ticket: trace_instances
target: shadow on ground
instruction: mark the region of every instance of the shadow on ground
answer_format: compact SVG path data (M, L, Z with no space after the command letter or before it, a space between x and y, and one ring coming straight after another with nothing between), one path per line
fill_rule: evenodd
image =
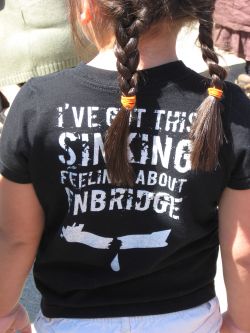
M29 314L31 322L34 322L34 320L39 311L40 307L40 300L41 298L39 292L36 290L33 278L33 274L31 273L30 273L25 285L22 295L21 299L21 303L25 306Z

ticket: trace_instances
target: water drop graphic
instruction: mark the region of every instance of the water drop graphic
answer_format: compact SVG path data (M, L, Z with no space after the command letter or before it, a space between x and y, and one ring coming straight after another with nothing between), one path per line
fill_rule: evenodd
M117 272L120 271L120 266L119 261L118 254L117 254L111 263L111 267L113 271Z

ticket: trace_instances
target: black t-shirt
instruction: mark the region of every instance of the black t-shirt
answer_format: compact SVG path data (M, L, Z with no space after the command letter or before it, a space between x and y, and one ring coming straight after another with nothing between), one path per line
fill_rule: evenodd
M236 85L226 83L222 114L226 140L221 150L218 167L212 173L190 171L190 126L196 115L197 108L205 98L209 80L188 69L181 61L168 64L142 71L137 106L131 119L128 154L135 172L135 184L132 189L111 185L105 168L103 143L106 130L120 107L120 96L116 72L98 69L82 64L77 67L44 77L33 79L24 86L14 102L6 121L2 136L0 152L0 171L6 178L19 183L32 183L45 213L45 229L38 252L34 268L36 285L42 294L42 312L49 317L103 317L157 314L180 310L199 305L214 296L214 280L218 247L218 221L217 206L224 188L243 189L250 188L250 102Z

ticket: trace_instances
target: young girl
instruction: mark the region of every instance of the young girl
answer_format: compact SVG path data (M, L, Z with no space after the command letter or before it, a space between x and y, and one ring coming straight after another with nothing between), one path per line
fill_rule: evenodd
M35 259L34 272L37 287L42 295L41 311L35 323L36 332L99 333L164 333L250 333L250 232L249 225L250 207L250 102L237 86L224 82L226 71L218 65L218 59L213 49L212 34L213 1L139 0L70 0L70 13L73 29L79 39L78 21L84 32L98 47L99 55L87 65L81 63L76 68L29 81L17 96L6 121L1 142L0 223L0 332L30 332L27 314L18 301L24 281ZM203 57L209 68L211 80L204 78L186 67L176 56L175 47L176 37L181 26L197 19L200 25L199 36ZM228 310L222 319L214 289L214 280L219 241L221 248L228 299Z

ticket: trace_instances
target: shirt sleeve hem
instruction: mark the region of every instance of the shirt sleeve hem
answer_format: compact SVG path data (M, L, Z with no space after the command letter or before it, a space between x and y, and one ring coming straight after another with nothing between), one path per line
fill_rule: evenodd
M12 170L10 170L0 159L0 174L9 180L14 182L22 184L26 184L31 183L31 181L30 177L22 174L23 175L21 175L17 173Z
M250 177L242 179L237 179L230 181L230 182L227 186L232 189L239 190L245 190L250 189Z

